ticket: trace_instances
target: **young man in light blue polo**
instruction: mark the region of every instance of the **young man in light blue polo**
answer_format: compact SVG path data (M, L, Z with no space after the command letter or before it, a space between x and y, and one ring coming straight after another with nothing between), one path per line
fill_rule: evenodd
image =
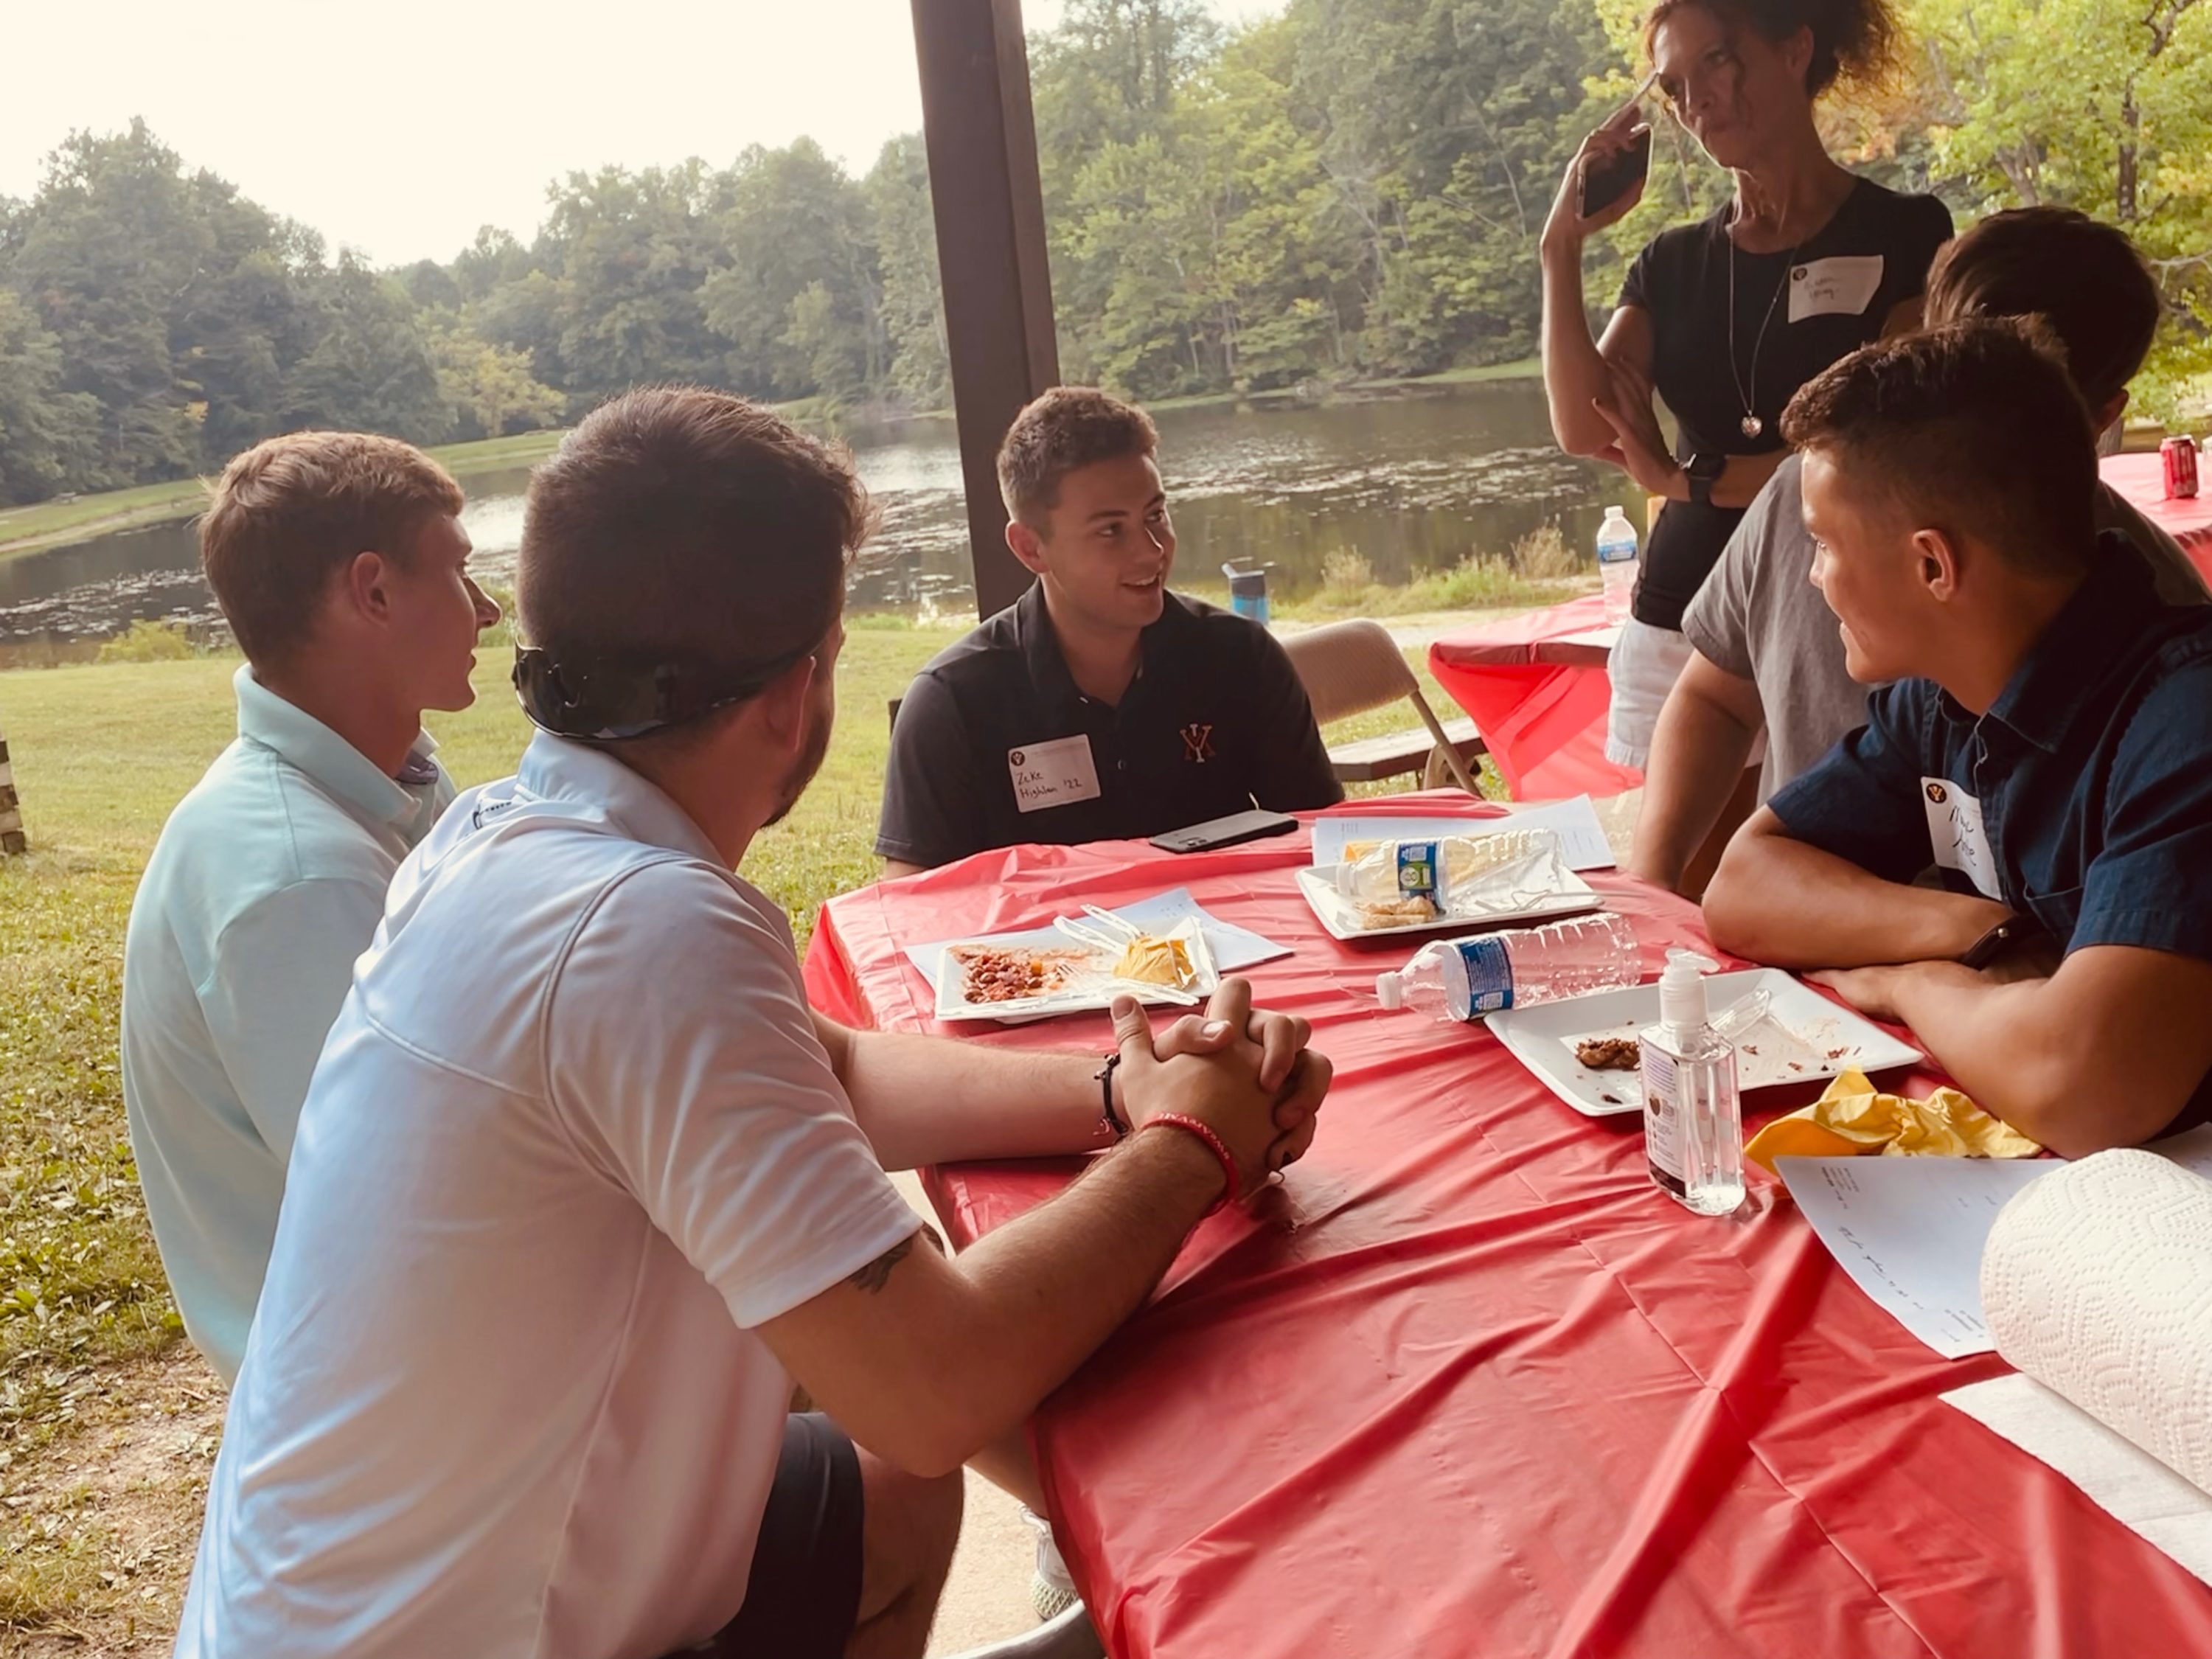
M500 612L469 577L460 489L442 467L408 445L366 434L302 433L267 441L235 459L223 473L199 531L205 575L247 659L234 678L240 732L167 820L133 904L125 949L120 1060L129 1127L155 1239L188 1334L228 1383L236 1376L267 1264L298 1113L325 1037L383 912L387 885L401 859L425 836L455 793L420 725L423 709L459 710L472 702L473 647Z

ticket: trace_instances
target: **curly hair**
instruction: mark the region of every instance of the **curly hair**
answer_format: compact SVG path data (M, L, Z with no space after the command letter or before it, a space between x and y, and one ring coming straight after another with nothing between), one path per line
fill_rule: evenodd
M1652 56L1656 32L1673 15L1692 6L1705 10L1724 23L1750 27L1769 42L1780 43L1802 28L1810 31L1814 51L1807 72L1807 95L1817 98L1839 82L1864 84L1880 82L1893 66L1902 32L1889 0L1657 0L1645 16L1641 36L1647 60Z

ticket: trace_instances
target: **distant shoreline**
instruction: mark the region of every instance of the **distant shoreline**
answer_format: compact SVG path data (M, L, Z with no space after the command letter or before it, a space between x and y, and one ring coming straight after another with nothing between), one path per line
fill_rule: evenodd
M191 518L205 501L206 480L189 478L0 510L0 561ZM1158 400L1146 406L1162 411L1243 404L1276 406L1397 394L1413 389L1534 378L1541 371L1534 358L1498 365L1450 370L1430 376L1331 385L1312 393L1296 388L1254 393L1222 392ZM560 428L433 447L428 452L459 477L531 465L553 452L567 429ZM827 412L816 399L787 406L786 413L803 423L817 423ZM900 416L900 420L951 422L951 411L930 410ZM855 425L874 424L862 417Z

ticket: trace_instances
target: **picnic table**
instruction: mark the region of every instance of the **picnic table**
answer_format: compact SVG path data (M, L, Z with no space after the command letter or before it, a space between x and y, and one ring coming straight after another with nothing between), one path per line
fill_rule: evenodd
M1291 957L1249 970L1262 1005L1305 1015L1338 1071L1314 1151L1253 1206L1201 1223L1152 1301L1036 1414L1032 1440L1073 1575L1116 1659L1499 1655L1802 1659L2212 1653L2212 1593L2051 1472L1936 1398L2007 1369L1995 1356L1944 1362L1878 1309L1838 1268L1781 1189L1753 1171L1752 1199L1733 1219L1695 1218L1656 1191L1645 1172L1638 1119L1585 1120L1553 1097L1485 1030L1377 1010L1372 977L1407 952L1333 941L1294 890L1291 870L1310 856L1307 833L1177 859L1137 843L1006 849L830 901L805 963L809 994L825 1013L867 1028L932 1031L933 1000L903 946L1044 921L1087 902L1109 907L1184 885L1219 918L1295 947ZM938 1169L925 1182L947 1231L963 1246L1046 1199L1078 1172L1075 1159ZM1648 976L1672 943L1711 949L1692 906L1629 878L1591 878L1638 931ZM993 1047L1105 1051L1112 1039L1103 1014L958 1030ZM1353 812L1495 812L1449 791L1340 808Z
M1619 629L1606 623L1602 596L1594 594L1494 623L1447 633L1431 642L1428 665L1441 686L1473 718L1500 774L1517 799L1616 794L1641 784L1640 773L1614 765L1604 757L1604 731L1611 690L1606 669ZM2161 459L2155 452L2109 456L2100 464L2105 482L2173 537L2212 583L2212 493L2175 501L2164 498Z

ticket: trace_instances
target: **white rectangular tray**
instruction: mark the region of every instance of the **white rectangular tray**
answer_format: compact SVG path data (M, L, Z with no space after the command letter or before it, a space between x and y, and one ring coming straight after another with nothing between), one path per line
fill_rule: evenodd
M1346 942L1455 931L1468 933L1529 924L1600 908L1601 898L1587 883L1571 872L1565 875L1565 886L1530 906L1486 913L1460 911L1430 921L1376 928L1361 928L1353 924L1357 912L1336 890L1336 866L1298 867L1294 872L1301 892L1330 936Z
M1923 1054L1779 969L1760 969L1711 976L1707 981L1710 1012L1716 1017L1752 993L1765 989L1772 1000L1768 1015L1738 1040L1738 1080L1741 1091L1830 1079L1853 1066L1868 1073L1920 1063ZM1642 1111L1643 1098L1640 1072L1589 1070L1574 1055L1577 1043L1596 1037L1638 1038L1661 1015L1656 981L1637 987L1491 1014L1486 1024L1505 1046L1563 1101L1589 1116Z

